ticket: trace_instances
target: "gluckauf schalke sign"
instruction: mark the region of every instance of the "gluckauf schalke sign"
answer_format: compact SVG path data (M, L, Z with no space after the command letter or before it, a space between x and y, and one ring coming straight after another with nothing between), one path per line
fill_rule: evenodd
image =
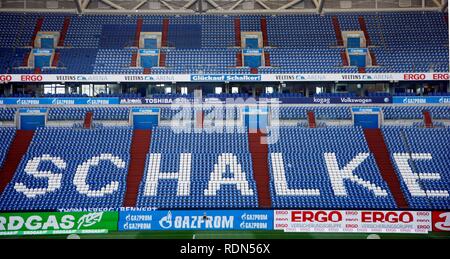
M78 234L107 233L110 231L117 231L118 212L81 212L65 213L61 212L49 213L4 213L0 214L0 235L36 235L69 234Z

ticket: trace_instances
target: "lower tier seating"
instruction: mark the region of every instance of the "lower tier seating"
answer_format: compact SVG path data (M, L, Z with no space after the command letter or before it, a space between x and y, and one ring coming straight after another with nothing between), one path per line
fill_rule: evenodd
M37 130L28 151L19 166L13 179L8 185L0 198L0 210L16 211L21 210L45 210L68 209L97 208L118 208L122 203L126 186L126 180L128 165L130 158L130 149L132 133L131 128L104 128L93 130L79 130L68 128L45 128Z
M15 134L15 128L0 128L0 139L2 143L1 142L0 149L0 169L2 168L4 161L4 160L9 149L10 144L11 144Z

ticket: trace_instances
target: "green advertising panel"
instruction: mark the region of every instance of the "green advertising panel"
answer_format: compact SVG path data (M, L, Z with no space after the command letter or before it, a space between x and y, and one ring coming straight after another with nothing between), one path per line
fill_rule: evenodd
M118 212L67 212L44 213L37 212L35 213L4 213L0 214L0 235L35 235L68 234L104 233L108 233L110 231L117 231L118 221Z

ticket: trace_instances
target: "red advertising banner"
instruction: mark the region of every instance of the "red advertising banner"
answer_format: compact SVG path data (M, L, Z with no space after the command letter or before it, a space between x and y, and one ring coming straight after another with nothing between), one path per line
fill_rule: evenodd
M311 210L276 210L274 213L274 230L283 230L286 232L345 232L378 233L421 233L425 234L432 230L432 213L428 211L367 211Z
M439 211L435 211L432 213L433 231L441 232L446 231L450 231L450 212Z

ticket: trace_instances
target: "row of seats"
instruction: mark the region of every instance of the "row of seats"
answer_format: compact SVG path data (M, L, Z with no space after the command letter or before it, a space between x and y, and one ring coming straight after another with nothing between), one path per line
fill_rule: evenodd
M130 108L126 107L109 107L105 108L95 107L50 107L48 113L48 120L52 121L71 120L83 120L87 112L93 112L93 120L129 120ZM271 113L273 118L277 117L282 120L298 120L307 119L307 111L313 111L317 119L328 120L352 120L351 107L347 106L326 107L320 106L283 106L281 107L273 107ZM434 119L450 119L450 107L446 106L390 106L386 107L382 107L384 118L388 120L396 120L403 119L418 120L423 118L423 111L429 111ZM169 107L161 107L161 119L166 120L170 120L181 111L190 113L189 118L194 118L194 110L189 108L182 109L182 108L173 109ZM0 121L14 121L16 110L15 108L0 108ZM220 107L206 107L203 109L206 115L213 110L218 116L221 111ZM233 107L233 118L240 118L240 109ZM220 95L218 96L210 96L207 98L236 98L236 96ZM184 96L178 96L172 98L187 98Z

